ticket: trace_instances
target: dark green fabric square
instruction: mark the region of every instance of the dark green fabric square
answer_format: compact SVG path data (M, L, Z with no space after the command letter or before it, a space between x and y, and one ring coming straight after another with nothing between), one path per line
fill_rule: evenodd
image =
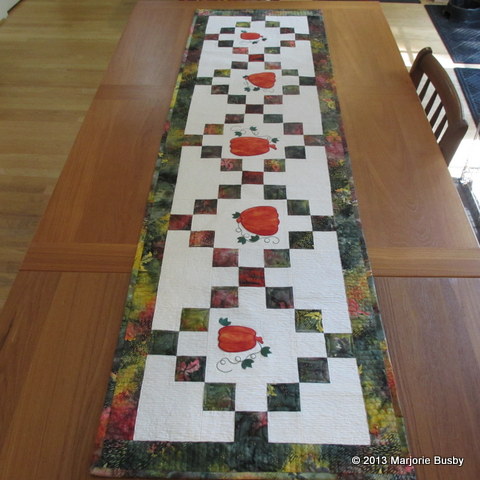
M328 360L325 358L297 358L299 374L299 379L301 383L330 383L328 364Z
M302 231L298 232L289 232L289 243L291 249L314 249L314 242L313 233L308 231L303 232Z
M212 83L212 77L197 77L196 82L197 85L211 85Z
M327 354L328 357L343 358L350 358L354 357L353 348L352 336L349 334L325 334L325 339Z
M307 200L287 200L287 207L288 215L310 215L309 205L309 201Z
M267 200L282 199L286 199L286 186L282 185L264 185L264 199Z
M316 85L316 81L315 77L309 77L301 76L300 75L299 80L300 85L305 86L314 86Z
M153 330L152 332L149 353L153 355L176 355L177 351L178 339L178 332L173 331Z
M267 395L268 411L300 411L300 392L298 383L287 383L283 384L267 384Z
M283 69L282 71L282 75L285 76L298 76L299 74L298 70L296 69Z
M290 85L286 86L283 86L282 90L284 95L299 95L300 93L300 89L298 85Z
M285 154L286 158L297 159L304 159L306 158L306 154L305 147L303 146L289 146L285 147Z
M333 216L312 216L311 218L313 231L333 231L336 229L336 225L335 220Z
M227 103L230 104L245 104L246 102L246 95L228 95Z
M223 383L205 383L204 387L203 410L210 411L235 411L235 384Z
M259 444L256 442L261 442L261 444L267 444L268 440L268 412L235 412L235 442L240 444L247 445L249 444L254 445Z
M263 118L264 123L283 123L283 115L279 114L265 114L264 113Z

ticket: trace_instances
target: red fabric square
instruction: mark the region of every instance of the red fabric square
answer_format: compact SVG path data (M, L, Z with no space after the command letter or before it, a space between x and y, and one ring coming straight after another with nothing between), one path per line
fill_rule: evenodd
M212 263L213 267L234 267L238 266L238 249L220 248L215 248L213 252L213 261Z
M242 184L259 184L259 185L263 184L264 179L263 172L262 172L243 171L245 172L242 172Z
M264 60L264 55L262 54L252 54L250 55L249 56L249 62L263 62Z
M211 294L211 308L233 308L238 307L238 287L212 287Z
M264 269L255 267L239 267L239 286L250 287L264 287L265 285Z
M192 219L192 215L185 215L172 214L170 217L169 226L169 230L190 230L191 228Z
M192 231L190 234L189 247L213 247L214 243L215 231Z

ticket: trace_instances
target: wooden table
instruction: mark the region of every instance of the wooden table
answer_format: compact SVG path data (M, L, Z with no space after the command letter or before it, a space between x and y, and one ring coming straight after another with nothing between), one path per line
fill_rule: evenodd
M76 480L92 478L88 472L93 443L111 366L133 260L161 134L195 8L240 8L236 2L166 2L139 0L90 109L3 312L0 327L0 478L12 480L41 479ZM413 456L464 457L464 467L426 466L417 468L418 479L480 479L480 410L477 403L480 396L480 326L480 256L478 247L440 152L424 115L378 2L281 2L242 2L241 8L319 8L323 9L367 245L375 275L380 305L395 370Z

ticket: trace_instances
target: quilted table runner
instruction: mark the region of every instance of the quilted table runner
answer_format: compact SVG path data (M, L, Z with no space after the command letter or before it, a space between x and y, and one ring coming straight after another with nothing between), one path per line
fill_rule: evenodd
M395 400L393 380L358 218L321 11L199 11L196 15L159 156L98 437L92 473L103 476L234 479L339 478L413 478L413 472L404 461L408 454L401 417Z

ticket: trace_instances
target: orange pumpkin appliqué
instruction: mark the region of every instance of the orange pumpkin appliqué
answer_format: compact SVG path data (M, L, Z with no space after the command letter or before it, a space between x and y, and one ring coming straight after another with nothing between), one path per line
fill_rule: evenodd
M235 214L236 221L242 225L245 229L252 233L263 236L271 236L278 232L280 220L276 208L269 206L257 206L245 210L239 214Z
M219 323L224 326L218 332L218 347L225 352L232 353L251 351L257 346L261 347L260 349L249 353L244 357L237 355L233 358L228 356L221 358L216 365L217 370L223 373L228 373L232 371L232 367L239 364L243 370L245 370L252 367L259 354L262 357L267 357L272 353L269 346L263 345L263 338L258 336L256 331L252 328L241 326L232 326L227 318L220 318Z
M240 38L246 40L257 40L261 38L262 37L259 33L253 32L243 32L240 34Z
M248 327L238 326L227 326L220 329L218 335L218 344L220 349L226 352L240 352L249 350L255 347L257 343L263 344L263 340L261 337L257 337L256 331Z
M232 154L239 156L250 156L259 155L267 153L272 149L277 149L276 144L270 143L268 139L257 137L237 137L230 140L230 150Z
M276 80L276 76L274 72L262 72L260 73L256 73L248 75L244 77L250 83L259 88L268 89L272 88L275 84Z

